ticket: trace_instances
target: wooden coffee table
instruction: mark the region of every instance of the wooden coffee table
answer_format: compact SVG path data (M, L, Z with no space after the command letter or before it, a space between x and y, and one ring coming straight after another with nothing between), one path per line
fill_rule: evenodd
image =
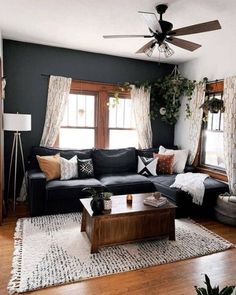
M176 206L169 202L163 206L157 208L152 206L144 205L143 201L150 193L144 194L133 194L133 200L132 205L128 204L126 199L126 195L112 196L112 209L109 213L105 213L100 215L93 215L90 205L91 198L81 199L80 200L83 205L83 209L81 229L82 232L86 232L91 244L91 253L97 253L99 247L104 246L120 244L156 238L163 236L169 236L169 240L175 240L175 212Z

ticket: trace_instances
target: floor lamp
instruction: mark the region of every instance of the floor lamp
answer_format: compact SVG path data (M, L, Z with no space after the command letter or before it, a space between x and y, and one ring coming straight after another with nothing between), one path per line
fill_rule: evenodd
M8 196L9 198L10 187L10 183L12 170L13 158L14 156L14 185L13 204L13 208L15 212L16 202L16 182L17 176L18 154L18 150L20 150L20 153L22 162L23 172L25 176L25 165L23 151L21 137L21 133L18 131L30 131L31 129L31 116L30 114L8 113L4 113L3 116L3 130L6 131L14 131L14 135L11 153L9 172L8 183Z

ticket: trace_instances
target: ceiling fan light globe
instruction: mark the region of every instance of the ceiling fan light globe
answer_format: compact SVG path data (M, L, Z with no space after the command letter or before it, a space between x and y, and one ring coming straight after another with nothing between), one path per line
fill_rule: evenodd
M145 55L149 57L151 57L155 48L156 44L155 41L152 45L145 50L144 51Z
M154 46L153 48L149 48L144 52L146 56L151 57L153 53L154 49Z
M164 53L166 58L170 57L175 53L173 49L169 47L168 50L167 49Z
M174 54L174 50L171 48L170 47L166 42L164 42L160 45L159 45L158 49L160 53L164 53L165 57L167 58L173 55Z

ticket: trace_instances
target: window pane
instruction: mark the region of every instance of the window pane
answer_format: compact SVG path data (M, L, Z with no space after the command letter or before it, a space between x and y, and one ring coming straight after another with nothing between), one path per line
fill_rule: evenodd
M221 113L221 119L220 126L220 130L223 131L223 125L224 115L225 114Z
M213 114L210 112L208 112L207 121L207 130L212 130L212 125L213 121L212 123L213 118Z
M224 163L223 142L223 132L215 132L207 131L208 130L204 131L204 141L205 143L203 147L202 160L203 158L203 164L215 166L224 169L225 167Z
M68 104L68 125L71 126L76 126L76 117L77 111L76 113L77 107L77 95L71 94L69 95Z
M84 95L77 95L77 106L74 111L76 112L77 118L77 126L84 127L82 126L86 126L85 121L86 121L85 116L86 118L86 104L85 99L86 101L86 96Z
M86 105L85 103L86 113L86 123L85 123L87 127L93 127L95 126L94 122L95 114L95 96L93 95L86 95L86 100L85 98Z
M116 107L117 109L117 118L116 127L120 128L124 128L124 118L125 108L124 99L119 99L119 103Z
M136 130L110 130L109 133L109 148L114 148L133 147L138 147L138 143L137 134Z
M64 148L74 148L79 149L88 148L92 148L94 147L94 143L95 133L94 129L86 129L66 128L60 128L59 143L59 147Z
M132 112L131 103L131 99L127 98L119 98L119 104L113 107L112 108L113 97L110 97L109 100L110 105L109 110L109 127L112 128L135 128L134 120Z
M75 94L70 94L69 97L68 103L66 107L62 123L61 127L62 126L83 127L94 127L95 107L95 96L93 95Z
M220 130L220 112L216 113L214 113L213 116L213 121L212 130Z

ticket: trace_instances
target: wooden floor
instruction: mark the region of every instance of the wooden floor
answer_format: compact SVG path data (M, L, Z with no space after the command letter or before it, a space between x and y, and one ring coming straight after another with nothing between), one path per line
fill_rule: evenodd
M193 285L203 285L203 273L207 273L214 284L218 284L222 287L227 284L236 284L236 249L232 249L223 252L202 257L187 260L139 270L113 275L88 280L72 284L30 292L30 294L41 295L53 295L57 294L70 295L111 295L120 294L139 295L144 294L157 295L161 294L166 295L196 295ZM13 235L17 216L9 216L0 227L0 295L7 294L6 287L10 277L11 266L13 247ZM196 221L235 244L236 244L236 228L224 225L209 219L198 219ZM18 215L25 215L24 210L19 210Z

